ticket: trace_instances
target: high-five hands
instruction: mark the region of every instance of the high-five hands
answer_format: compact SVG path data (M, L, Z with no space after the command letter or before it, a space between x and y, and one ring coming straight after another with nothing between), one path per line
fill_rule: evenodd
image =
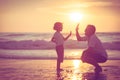
M79 24L77 24L76 29L77 32L79 29Z

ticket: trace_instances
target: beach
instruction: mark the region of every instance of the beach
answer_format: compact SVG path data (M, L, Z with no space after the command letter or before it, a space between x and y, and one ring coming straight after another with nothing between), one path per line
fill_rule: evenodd
M82 55L83 50L87 48L87 43L85 42L78 42L76 39L75 35L74 35L67 41L66 41L64 46L65 48L64 61L61 65L62 71L58 73L56 71L56 59L57 57L55 49L55 44L51 42L50 43L51 36L54 34L46 33L42 34L32 33L0 33L0 80L94 80L95 75L94 72L94 68L92 65L84 63L80 60L80 56ZM120 36L119 38L120 33L97 33L97 36L100 38L103 43L103 45L106 50L108 54L108 61L102 64L99 65L101 65L103 70L97 78L97 80L118 80L120 79L119 74L120 76L120 53Z
M40 59L8 59L0 59L0 80L93 80L94 74L94 67L91 65L84 63L83 64L81 60L64 60L64 61L61 66L64 71L61 71L58 76L56 70L56 60L52 60L48 59L44 60ZM99 65L101 65L103 70L102 73L100 73L98 80L119 80L120 78L120 65L117 63L120 63L120 60L109 60L106 62Z
M119 20L120 14L120 0L0 0L0 80L120 80L120 18ZM103 61L106 60L100 56L103 56L107 58L107 61L104 63L99 63L102 68L102 73L100 67L96 63L96 61ZM82 62L81 59L85 62L94 63L97 69L92 65ZM90 55L89 53L88 56L95 58L95 61L85 55L90 51ZM60 66L59 70L59 63L63 57L64 61ZM58 67L56 71L57 58L58 60ZM100 74L97 74L100 70ZM101 60L97 60L97 58L100 59ZM96 53L96 55L93 54ZM96 70L96 74L95 73Z

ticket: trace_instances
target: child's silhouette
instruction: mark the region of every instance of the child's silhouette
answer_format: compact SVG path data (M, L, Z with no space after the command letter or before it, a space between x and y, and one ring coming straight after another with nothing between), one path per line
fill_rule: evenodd
M60 68L60 64L63 62L64 54L64 41L68 39L71 35L71 31L70 34L66 37L64 38L62 34L59 32L61 32L63 28L63 24L60 22L56 22L54 25L53 29L56 30L56 31L53 36L51 40L51 41L56 43L56 47L57 57L57 69L55 70L59 71L63 70Z
M94 67L95 65L95 73L98 74L102 71L102 69L98 63L102 63L106 61L107 59L107 54L104 48L103 47L101 42L95 34L96 29L94 25L87 25L86 29L85 30L85 36L83 37L80 36L78 31L79 29L79 23L76 28L76 36L78 41L88 41L88 48L85 50L84 50L82 55L81 58L82 61L93 65Z

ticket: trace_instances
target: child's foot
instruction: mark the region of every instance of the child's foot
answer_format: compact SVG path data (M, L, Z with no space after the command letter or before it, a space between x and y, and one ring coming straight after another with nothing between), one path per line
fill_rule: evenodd
M57 69L57 71L65 71L62 69Z

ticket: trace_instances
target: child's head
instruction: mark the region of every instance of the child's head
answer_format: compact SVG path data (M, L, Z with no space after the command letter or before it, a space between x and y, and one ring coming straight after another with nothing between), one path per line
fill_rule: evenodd
M87 25L86 29L85 30L85 34L86 36L90 36L94 34L95 34L96 29L94 25L89 25L91 24Z
M60 22L56 22L54 25L53 29L58 31L62 31L63 28L63 24Z

